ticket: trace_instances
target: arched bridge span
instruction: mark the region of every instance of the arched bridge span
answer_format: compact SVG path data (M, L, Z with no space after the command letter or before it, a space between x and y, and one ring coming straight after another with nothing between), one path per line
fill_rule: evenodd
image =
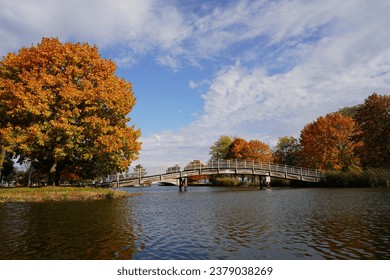
M179 164L165 168L161 167L157 168L144 168L131 172L127 172L110 175L103 183L119 186L137 186L148 185L162 182L174 184L181 186L186 182L183 180L191 176L202 175L234 174L243 176L250 175L259 176L261 180L269 180L269 178L279 178L310 182L320 182L324 177L323 171L316 169L312 169L296 166L292 166L279 164L250 161L224 160L212 160L204 164L199 161L194 161L182 168Z

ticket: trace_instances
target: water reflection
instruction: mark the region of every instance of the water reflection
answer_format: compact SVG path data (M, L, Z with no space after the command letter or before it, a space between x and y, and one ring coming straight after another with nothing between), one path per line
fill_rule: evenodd
M318 209L313 216L310 224L313 230L313 235L316 241L316 248L324 258L331 259L385 259L389 258L390 241L388 237L390 233L389 216L388 218L390 196L388 190L384 191L368 189L366 190L334 191L333 194L328 193L327 195L322 194ZM337 195L337 199L333 198Z
M111 200L109 201L80 202L26 204L7 204L1 205L1 221L0 239L3 246L0 250L1 259L131 259L135 251L135 238L132 227L136 224L132 218L131 212L132 208L128 200Z
M130 192L142 192L141 196L126 199L90 202L49 203L35 204L0 204L0 259L6 259L390 259L390 202L390 189L274 189L270 191L248 190L233 190L225 188L190 187L188 192L178 192L177 188L155 186L150 188L136 189L125 189Z

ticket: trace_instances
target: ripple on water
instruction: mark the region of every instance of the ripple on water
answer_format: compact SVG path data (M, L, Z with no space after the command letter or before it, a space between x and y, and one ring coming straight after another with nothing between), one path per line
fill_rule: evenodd
M389 206L390 192L386 190L318 189L277 189L267 192L254 190L246 191L236 191L225 188L190 188L188 192L179 193L176 188L154 187L129 191L144 192L141 196L128 199L96 202L25 204L0 204L0 258L5 259L220 259L390 259L390 227Z

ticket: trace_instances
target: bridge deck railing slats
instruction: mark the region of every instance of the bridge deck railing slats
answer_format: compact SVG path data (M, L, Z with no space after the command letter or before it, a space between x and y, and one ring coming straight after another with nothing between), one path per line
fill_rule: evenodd
M317 181L321 180L324 175L322 171L314 169L305 168L297 166L292 166L280 164L251 161L225 160L211 160L206 163L202 163L199 161L195 161L182 167L178 164L165 167L144 168L143 170L136 170L110 175L103 181L105 182L132 181L150 178L158 176L162 177L171 174L181 174L184 172L197 171L201 174L205 172L223 173L223 170L231 170L228 172L245 172L242 170L247 170L245 173L251 172L256 173L256 171L261 173L268 172L272 177L272 173L277 174L284 174L286 179L289 176L303 180L304 177L313 179Z

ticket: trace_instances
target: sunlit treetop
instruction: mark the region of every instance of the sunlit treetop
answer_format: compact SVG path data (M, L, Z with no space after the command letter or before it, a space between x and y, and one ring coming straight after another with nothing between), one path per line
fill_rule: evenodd
M57 180L60 172L65 168L78 172L86 166L99 167L102 173L123 170L136 158L141 144L137 141L141 132L128 124L130 120L128 116L135 103L131 83L115 76L116 66L114 62L101 57L96 46L92 47L88 44L72 43L62 43L56 38L44 38L38 45L22 49L17 53L9 53L0 63L0 129L3 147L7 146L22 160L29 160L47 172L56 173Z

